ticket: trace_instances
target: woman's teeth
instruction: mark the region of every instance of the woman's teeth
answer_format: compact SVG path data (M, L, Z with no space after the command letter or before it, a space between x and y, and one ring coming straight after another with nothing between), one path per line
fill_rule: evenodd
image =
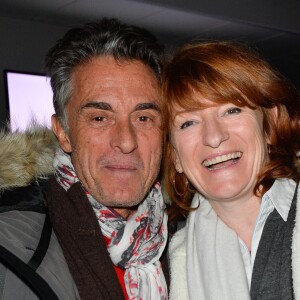
M242 152L235 152L224 155L218 156L212 159L208 159L203 161L202 165L205 167L211 167L213 165L228 161L229 160L240 158L242 156Z

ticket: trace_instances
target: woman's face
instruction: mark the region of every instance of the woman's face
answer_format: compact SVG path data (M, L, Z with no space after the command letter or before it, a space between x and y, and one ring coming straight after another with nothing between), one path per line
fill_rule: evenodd
M223 200L229 201L238 199L242 197L251 197L253 194L253 189L256 183L256 177L267 157L266 141L263 129L263 120L262 113L258 110L253 110L247 107L238 107L230 103L217 106L213 106L200 110L192 111L174 110L175 119L171 131L171 137L174 148L174 160L175 166L178 172L184 172L195 188L209 200ZM199 95L199 101L210 104L210 102Z

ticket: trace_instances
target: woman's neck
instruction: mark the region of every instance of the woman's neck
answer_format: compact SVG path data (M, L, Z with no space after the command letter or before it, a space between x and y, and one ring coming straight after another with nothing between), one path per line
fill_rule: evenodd
M252 237L253 233L260 207L261 202L261 198L253 196L245 199L240 199L232 201L209 201L211 205L217 214L226 225L236 232L239 237L241 238L248 248L249 252L251 249L251 245Z

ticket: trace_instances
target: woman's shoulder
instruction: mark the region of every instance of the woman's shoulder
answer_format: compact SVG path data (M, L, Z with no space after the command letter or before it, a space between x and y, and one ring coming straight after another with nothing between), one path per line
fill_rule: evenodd
M186 225L185 225L177 231L173 236L171 239L169 247L170 252L170 256L174 256L174 254L179 255L177 254L185 255L185 249L186 231Z
M175 300L188 299L187 279L186 258L186 226L180 229L176 232L172 238L169 246L170 272L171 281L170 288L170 293L169 300Z

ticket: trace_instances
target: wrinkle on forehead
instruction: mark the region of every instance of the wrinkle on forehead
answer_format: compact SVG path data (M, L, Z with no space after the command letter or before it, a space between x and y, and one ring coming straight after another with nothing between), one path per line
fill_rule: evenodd
M74 98L80 92L83 97L81 97L87 101L98 101L105 102L105 99L98 99L97 95L101 94L102 97L107 97L118 100L123 101L122 98L129 102L131 97L137 97L141 99L141 102L148 102L150 98L152 102L160 103L159 87L159 83L157 79L150 68L139 61L126 61L116 62L112 56L95 58L85 64L79 66L73 71L72 80L74 84L73 94ZM145 90L148 94L145 100Z

